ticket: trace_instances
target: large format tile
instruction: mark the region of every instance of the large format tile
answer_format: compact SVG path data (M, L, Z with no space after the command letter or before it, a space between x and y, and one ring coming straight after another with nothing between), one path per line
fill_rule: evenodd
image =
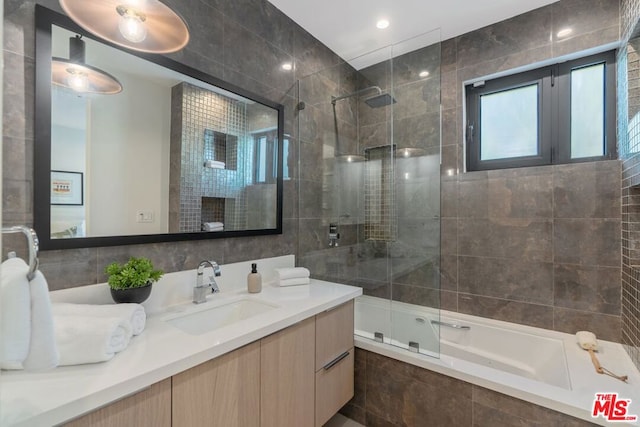
M488 183L488 211L489 217L523 218L552 218L552 168L545 168L526 168L516 171L512 169L508 170L490 171Z
M551 31L551 10L547 8L540 8L504 21L467 33L457 38L458 67L462 67L495 58L549 44L549 35Z
M295 83L293 73L282 69L282 63L292 63L294 57L234 22L225 19L224 24L224 65L234 70L238 71L264 83L269 86L286 91Z
M560 426L575 427L590 426L592 424L558 412L521 400L477 386L473 386L473 398L474 426L484 426L488 427L502 425Z
M563 264L556 264L554 270L554 306L620 316L620 286L621 280L619 267L598 267Z
M553 304L553 263L537 262L515 259L476 257L460 256L459 263L458 291L466 293L541 304Z
M460 312L477 316L538 327L548 329L553 329L553 306L541 305L473 295L459 293L458 299L458 307Z
M621 326L619 315L615 316L590 312L567 309L559 307L554 307L554 330L574 334L578 331L585 330L592 331L599 339L620 342Z
M620 161L610 161L569 165L559 165L554 167L554 217L559 218L619 218L621 213L621 197L620 180L621 176Z
M552 220L530 219L513 219L499 218L489 219L463 218L458 221L458 255L497 257L546 262L552 261Z
M554 224L554 234L553 239L554 261L557 263L591 265L608 266L616 267L620 265L621 230L620 232L621 223L620 219L555 219Z

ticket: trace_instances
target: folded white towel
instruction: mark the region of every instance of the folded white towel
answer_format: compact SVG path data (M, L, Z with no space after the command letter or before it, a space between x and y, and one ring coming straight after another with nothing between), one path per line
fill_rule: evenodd
M27 277L28 266L21 258L10 258L2 263L0 269L0 369L22 369L22 364L29 352L31 329L31 307L29 284Z
M283 287L286 286L307 285L311 282L309 277L302 277L300 278L296 278L280 280L278 282L279 286Z
M35 276L29 283L31 298L31 335L29 353L23 363L24 368L28 370L42 370L55 368L58 364L59 356L55 339L52 310L50 301L48 285L44 276L40 271L36 271Z
M220 222L204 222L202 225L202 230L211 232L212 231L223 231L224 229L224 223Z
M146 323L146 314L143 306L135 303L107 304L97 305L91 304L56 303L52 305L53 312L55 316L62 316L69 315L73 316L77 315L113 318L119 318L126 320L130 323L133 335L138 335L144 330Z
M132 335L131 325L128 320L121 318L116 318L74 315L54 315L55 336L60 356L59 365L64 366L101 362L109 360L118 352L126 348Z
M281 280L291 279L298 278L306 278L310 277L310 272L307 268L301 267L297 267L293 268L279 268L275 269L277 277Z
M208 168L224 169L226 166L225 162L212 160L206 160L204 166Z

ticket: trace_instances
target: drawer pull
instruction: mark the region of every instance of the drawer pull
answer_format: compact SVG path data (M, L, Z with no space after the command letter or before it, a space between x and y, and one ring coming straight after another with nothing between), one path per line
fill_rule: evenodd
M324 370L329 370L336 365L341 361L347 357L348 357L350 353L349 351L346 351L343 353L335 359L323 367Z

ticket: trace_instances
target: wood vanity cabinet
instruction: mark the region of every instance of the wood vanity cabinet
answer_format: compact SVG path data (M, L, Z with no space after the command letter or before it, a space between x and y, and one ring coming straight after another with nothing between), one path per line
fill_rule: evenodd
M323 426L354 394L354 302L349 301L250 344L175 375L133 395L90 413L67 424L72 427L120 427L124 426L147 427L189 427L193 426L236 427L302 427Z
M254 427L260 426L260 342L255 342L248 345L173 376L172 416L173 426L187 427L194 426Z
M171 379L169 378L153 385L133 395L129 396L74 420L66 424L67 427L121 427L125 426L148 427L171 427Z
M354 304L353 300L322 313L316 316L315 411L315 426L319 427L326 423L343 406L354 396L354 341L353 337L354 325Z
M314 425L314 399L315 391L314 387L315 371L315 318L310 318L267 337L261 340L261 400L260 411L261 427L310 427Z

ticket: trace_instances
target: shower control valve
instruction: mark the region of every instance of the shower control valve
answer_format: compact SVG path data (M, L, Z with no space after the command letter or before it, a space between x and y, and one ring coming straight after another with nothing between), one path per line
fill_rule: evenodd
M338 245L338 241L340 237L337 224L330 224L329 227L329 247L337 247Z

